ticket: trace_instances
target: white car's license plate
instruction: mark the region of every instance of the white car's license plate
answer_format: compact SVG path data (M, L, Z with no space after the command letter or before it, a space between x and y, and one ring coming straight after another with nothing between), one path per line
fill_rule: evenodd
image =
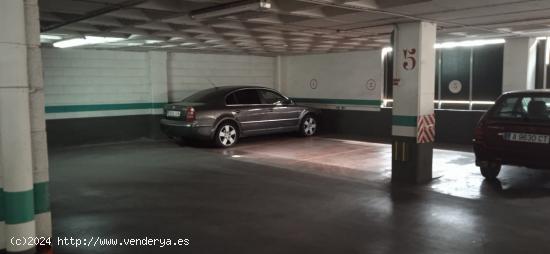
M180 117L181 115L181 111L167 111L166 115L169 117Z
M505 133L504 138L505 140L519 142L536 143L545 144L549 144L550 142L550 135L531 134L527 133L517 133L511 132L509 133Z

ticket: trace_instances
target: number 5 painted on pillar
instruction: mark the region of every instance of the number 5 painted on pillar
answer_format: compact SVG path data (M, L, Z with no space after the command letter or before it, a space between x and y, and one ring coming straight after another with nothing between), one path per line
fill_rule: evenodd
M416 58L416 49L414 48L410 49L405 49L403 50L404 58L403 67L404 69L409 71L415 69L417 63Z

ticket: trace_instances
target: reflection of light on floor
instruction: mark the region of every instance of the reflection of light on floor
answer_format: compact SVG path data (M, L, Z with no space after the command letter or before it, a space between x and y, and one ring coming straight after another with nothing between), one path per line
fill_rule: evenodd
M393 202L389 196L385 197L372 199L366 199L364 200L364 205L365 209L368 209L369 213L370 214L375 213L376 216L380 217L380 219L386 219L390 217L392 215L393 211Z
M476 232L480 230L480 225L484 225L478 219L471 209L464 207L457 207L437 205L432 203L426 205L425 203L426 209L421 209L422 213L421 220L426 224L435 226L427 226L425 230L430 230L432 234L447 238L449 242L455 241L456 234L463 232ZM463 242L468 242L476 245L483 244L484 240L483 238L479 239L479 235L471 235L471 239L459 239ZM441 235L441 228L446 229L445 234Z
M240 158L244 156L242 154L238 154L238 151L233 149L225 149L221 151L224 156L228 156L232 158Z
M323 139L328 140L342 143L347 144L353 145L357 145L378 146L387 146L387 144L377 143L368 142L362 141L351 140L341 139L325 138Z
M479 189L483 179L480 175L478 168L475 165L473 155L469 153L455 151L441 150L434 150L433 169L434 177L440 177L433 181L430 188L440 193L467 198L480 198L480 194Z
M287 168L292 170L303 171L319 174L376 182L388 183L391 179L391 145L387 144L340 139L315 137L306 139L296 138L286 138L243 143L229 149L223 149L223 155L236 159L256 163ZM473 153L447 150L434 149L433 160L433 175L434 179L427 187L439 193L460 197L477 199L481 197L480 189L483 179L474 163Z

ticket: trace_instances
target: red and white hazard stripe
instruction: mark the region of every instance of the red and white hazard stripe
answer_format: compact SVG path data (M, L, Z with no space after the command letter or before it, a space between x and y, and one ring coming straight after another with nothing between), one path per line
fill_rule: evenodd
M428 115L418 116L417 121L417 143L425 143L434 142L435 140L435 118L434 114L432 114Z

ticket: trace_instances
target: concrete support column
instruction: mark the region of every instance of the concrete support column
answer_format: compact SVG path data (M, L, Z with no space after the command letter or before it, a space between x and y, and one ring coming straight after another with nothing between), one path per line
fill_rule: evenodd
M548 69L550 62L550 37L546 37L546 40L542 43L544 43L544 49L545 49L542 56L541 57L543 58L541 62L542 62L543 68L542 72L543 76L542 83L542 87L540 88L545 89L550 88L550 86L548 86L549 80L548 74Z
M168 74L167 70L168 52L152 51L148 53L148 57L149 79L151 90L151 102L154 104L163 104L168 102ZM152 114L157 114L162 113L162 109L158 109L153 108Z
M17 244L6 240L12 238L35 237L33 178L33 172L29 99L29 81L27 63L27 53L25 21L25 5L23 1L9 0L11 1L0 1L0 56L0 105L0 163L3 174L3 212L5 224L5 235L6 249L8 253L34 253L36 247L27 245Z
M274 72L275 82L275 86L274 88L283 93L283 94L287 92L287 83L286 85L287 77L286 78L287 72L286 68L287 64L287 57L283 56L277 56L275 60L275 69L274 67L275 73Z
M534 89L535 85L537 44L535 38L521 37L523 38L514 38L506 39L504 50L503 63L503 92L506 92L519 90Z
M169 101L168 94L168 52L150 51L147 56L148 61L150 92L151 90L151 100L152 108L151 106L150 138L158 138L163 137L156 116L163 113L162 106Z
M418 22L397 25L394 35L394 73L392 134L393 138L392 151L392 181L396 182L419 183L424 183L432 180L432 164L433 144L435 136L434 101L435 54L436 25L428 22Z
M543 40L537 40L536 74L536 78L535 89L546 89L548 82L548 69L550 62L550 37L547 37Z
M35 214L36 232L36 236L46 238L52 236L52 228L49 193L49 167L45 118L45 105L44 86L42 68L42 61L40 45L40 28L38 0L25 0L25 8L27 55L28 79L30 90L30 108L31 138L33 166L34 210ZM48 246L37 246L41 248L48 248Z

